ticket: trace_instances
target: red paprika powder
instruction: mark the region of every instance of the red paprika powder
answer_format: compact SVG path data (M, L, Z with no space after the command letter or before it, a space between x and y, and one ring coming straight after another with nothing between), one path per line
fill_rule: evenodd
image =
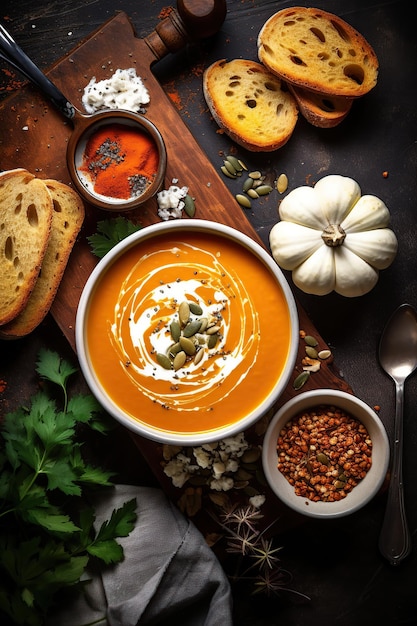
M95 193L115 199L128 200L142 194L152 182L157 172L159 159L158 150L154 141L146 132L124 124L113 123L104 126L91 136L87 142L80 169L92 180Z

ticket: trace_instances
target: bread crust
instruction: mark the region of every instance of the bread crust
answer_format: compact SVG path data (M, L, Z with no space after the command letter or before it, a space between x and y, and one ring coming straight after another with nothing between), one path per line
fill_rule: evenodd
M85 213L84 205L80 197L73 189L59 181L48 179L43 182L53 204L52 224L50 236L37 281L23 310L10 322L0 327L0 338L5 339L17 339L30 333L40 324L49 311L55 297L77 236L83 224Z
M293 133L298 117L298 110L295 100L281 80L272 74L260 63L243 59L236 59L229 61L223 59L214 63L205 70L203 77L203 92L208 106L213 118L220 128L238 144L248 150L256 152L266 152L273 151L285 145Z
M49 240L51 230L53 206L51 197L44 183L22 167L0 173L0 270L1 274L0 295L0 326L15 318L24 308L36 283Z
M338 125L345 119L352 107L353 99L334 97L300 88L290 84L287 85L297 102L300 112L311 125L321 128L332 128Z
M281 10L268 19L259 33L257 42L259 59L268 69L282 79L297 86L331 96L353 98L361 97L376 86L378 73L378 59L372 47L360 33L338 16L320 9L295 6Z

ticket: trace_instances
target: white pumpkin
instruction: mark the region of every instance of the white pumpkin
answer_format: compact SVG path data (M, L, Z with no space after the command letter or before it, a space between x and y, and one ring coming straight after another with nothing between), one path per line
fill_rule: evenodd
M379 271L388 267L395 258L398 246L397 238L389 227L390 213L383 201L372 195L361 196L361 190L357 182L350 178L339 175L328 175L318 181L314 187L302 186L291 191L282 201L279 208L280 221L270 231L270 246L273 257L281 268L292 271L293 283L307 294L324 295L334 291L344 296L355 297L369 292L378 281Z

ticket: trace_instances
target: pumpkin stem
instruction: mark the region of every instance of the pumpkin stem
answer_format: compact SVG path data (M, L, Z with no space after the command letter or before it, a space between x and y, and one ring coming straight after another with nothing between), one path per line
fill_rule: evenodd
M331 247L336 247L342 245L346 237L346 233L342 227L338 224L329 224L323 231L321 236L325 244Z

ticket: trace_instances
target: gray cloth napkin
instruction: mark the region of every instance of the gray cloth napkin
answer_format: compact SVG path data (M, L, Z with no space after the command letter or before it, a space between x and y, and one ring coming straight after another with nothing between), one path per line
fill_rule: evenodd
M47 621L50 626L80 626L93 623L98 626L174 625L183 626L228 626L232 624L232 603L230 586L218 560L197 529L166 497L160 489L123 485L118 485L113 489L106 492L106 496L94 502L97 528L110 516L111 512L133 498L137 499L137 523L130 535L119 540L124 550L125 557L122 562L111 568L106 569L101 575L89 571L87 578L92 580L85 585L85 590L70 607L64 606Z

